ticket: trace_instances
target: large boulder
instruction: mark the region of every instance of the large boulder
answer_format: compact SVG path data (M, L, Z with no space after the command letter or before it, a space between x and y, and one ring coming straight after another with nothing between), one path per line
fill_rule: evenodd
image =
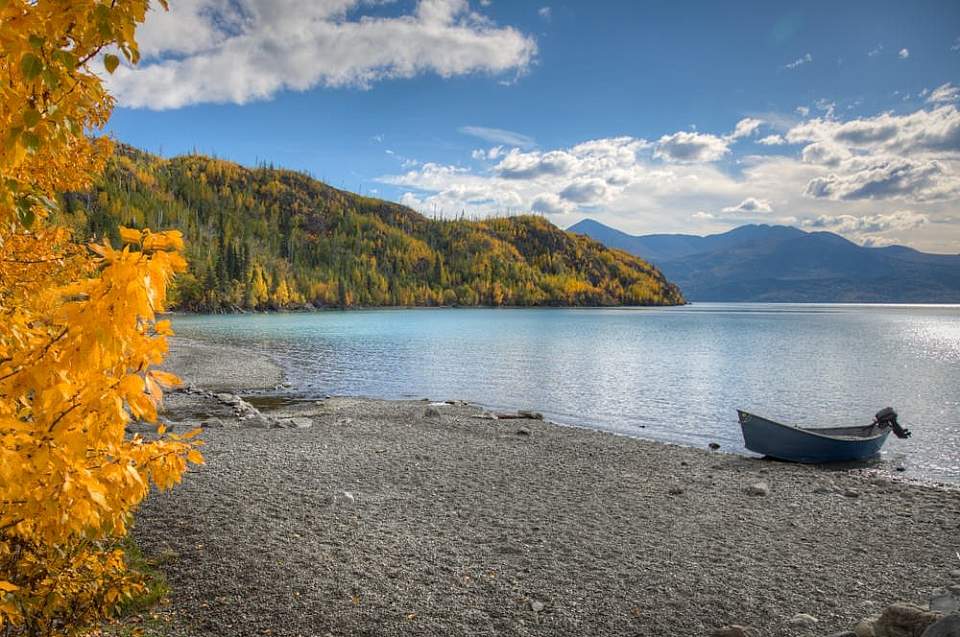
M941 613L926 610L913 604L903 603L896 603L887 607L874 625L875 637L921 637L926 629L942 617Z
M922 635L922 637L960 637L960 614L952 614L942 618L929 626Z

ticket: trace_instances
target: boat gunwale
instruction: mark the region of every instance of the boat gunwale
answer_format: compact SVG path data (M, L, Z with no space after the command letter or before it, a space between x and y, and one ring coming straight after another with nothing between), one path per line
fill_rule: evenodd
M742 414L788 429L798 431L818 437L836 442L853 443L872 441L889 435L890 431L886 430L872 436L866 437L840 437L819 433L816 428L805 428L793 425L786 424L775 421L738 409L738 414ZM742 418L740 421L741 427L744 425ZM868 427L873 425L866 425L862 427Z

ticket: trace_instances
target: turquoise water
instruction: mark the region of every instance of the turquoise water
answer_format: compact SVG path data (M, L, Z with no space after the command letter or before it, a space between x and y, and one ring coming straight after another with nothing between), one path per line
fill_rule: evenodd
M283 392L310 397L339 394L394 398L466 399L492 407L536 409L558 422L594 427L623 434L698 446L717 441L727 450L743 451L735 409L740 408L782 421L806 426L834 426L867 423L880 408L891 404L914 431L912 440L889 439L884 454L885 467L905 466L908 476L960 483L960 306L895 306L702 304L676 308L585 309L426 309L174 317L174 328L181 336L251 348L274 358L284 369L291 386Z

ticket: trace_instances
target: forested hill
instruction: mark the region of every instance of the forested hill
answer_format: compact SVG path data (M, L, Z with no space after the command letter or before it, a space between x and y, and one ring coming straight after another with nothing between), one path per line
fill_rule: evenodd
M194 155L163 159L120 144L100 183L90 192L64 195L64 215L81 238L108 237L118 244L118 225L181 230L186 238L190 272L178 277L174 296L180 309L210 311L317 306L543 305L655 305L684 303L680 290L646 261L562 230L540 217L526 216L480 220L431 220L404 206L337 190L299 172L264 167L251 169L219 159Z

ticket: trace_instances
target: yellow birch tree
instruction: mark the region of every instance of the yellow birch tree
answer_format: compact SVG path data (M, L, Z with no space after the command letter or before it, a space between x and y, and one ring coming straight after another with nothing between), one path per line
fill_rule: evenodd
M193 438L166 433L161 426L149 438L125 434L131 418L154 422L163 388L177 384L177 378L154 368L165 356L169 322L158 319L172 275L185 268L180 234L122 229L123 246L76 244L65 229L50 222L60 192L88 189L111 150L108 140L87 136L105 125L114 104L93 67L113 73L123 57L132 64L140 58L133 34L147 13L148 0L0 0L0 385L0 633L39 635L73 634L106 615L139 586L126 572L119 541L126 532L134 509L153 485L167 489L180 479L188 462L202 462Z

